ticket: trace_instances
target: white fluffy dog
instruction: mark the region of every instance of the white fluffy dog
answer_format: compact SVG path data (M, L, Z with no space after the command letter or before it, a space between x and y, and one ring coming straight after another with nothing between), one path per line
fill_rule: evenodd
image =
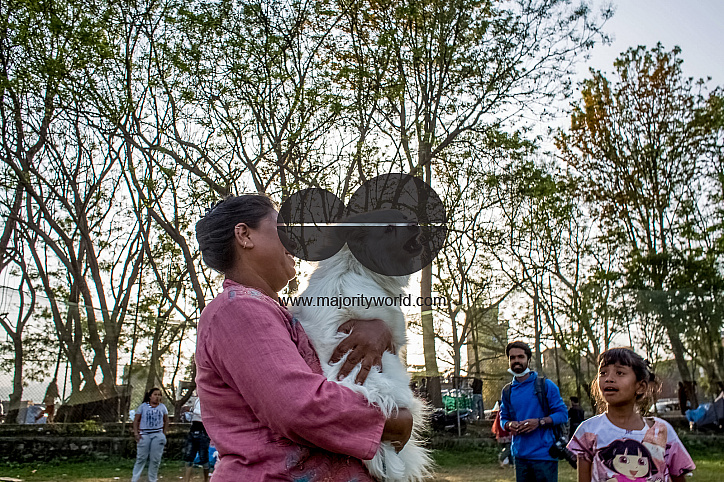
M302 324L316 350L328 379L337 382L337 376L346 357L334 364L328 364L336 345L347 335L336 332L347 320L377 318L386 322L390 328L397 351L406 344L406 326L404 316L399 306L399 298L409 280L409 276L384 276L363 266L345 245L339 252L330 258L320 262L310 278L308 287L300 296L312 300L312 306L291 307L291 311ZM405 366L396 354L385 352L382 358L382 371L373 366L363 386L354 383L359 365L344 379L338 382L364 395L370 402L378 405L386 416L401 408L409 408L413 417L412 437L398 454L388 442L383 443L373 459L364 462L372 476L382 481L420 481L429 476L432 463L428 450L423 447L420 434L426 422L426 407L423 401L415 397L409 385L410 379ZM393 224L370 227L345 227L340 230L347 241L361 241L368 254L384 252L392 256L370 256L381 263L399 263L391 270L389 265L377 270L384 272L403 272L406 265L412 266L413 260L423 249L418 240L419 227L397 210L385 210L356 216L347 222L379 224L380 219ZM321 300L352 296L358 300L350 306L320 306ZM398 299L398 306L387 306L378 300ZM368 299L362 307L359 296L374 300L368 308Z

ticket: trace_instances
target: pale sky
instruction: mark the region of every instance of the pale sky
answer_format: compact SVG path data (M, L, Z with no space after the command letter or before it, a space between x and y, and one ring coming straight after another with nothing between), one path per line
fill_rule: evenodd
M652 47L659 41L669 51L677 44L682 50L681 57L684 61L682 69L685 75L697 78L711 76L711 85L724 85L724 0L621 0L613 2L615 14L606 24L604 29L613 39L612 45L598 45L592 50L590 60L580 67L581 74L587 74L587 67L612 72L614 59L629 47L640 45ZM600 0L595 4L602 5Z

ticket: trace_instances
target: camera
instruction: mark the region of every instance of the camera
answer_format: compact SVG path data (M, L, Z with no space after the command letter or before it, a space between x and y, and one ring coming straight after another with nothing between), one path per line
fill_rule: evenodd
M577 468L577 456L571 451L566 447L566 442L565 438L559 438L549 450L549 455L554 458L561 460L566 460L573 468Z

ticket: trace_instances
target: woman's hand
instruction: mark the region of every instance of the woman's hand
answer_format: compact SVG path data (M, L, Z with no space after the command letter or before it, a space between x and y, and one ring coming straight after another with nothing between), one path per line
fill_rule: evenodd
M330 359L330 363L334 363L342 359L345 353L350 352L345 362L340 369L338 379L343 379L360 363L361 368L354 382L363 385L373 365L381 367L381 359L384 352L389 351L394 353L394 346L392 340L392 334L387 324L383 321L378 319L362 320L352 319L342 325L337 331L350 334L335 348Z
M381 441L384 442L390 442L398 454L408 441L411 435L413 424L413 418L409 409L401 408L396 413L386 420L383 431Z

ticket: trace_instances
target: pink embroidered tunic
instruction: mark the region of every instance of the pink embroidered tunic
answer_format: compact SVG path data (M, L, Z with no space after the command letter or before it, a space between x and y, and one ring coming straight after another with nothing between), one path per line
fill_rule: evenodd
M260 291L226 280L223 291L202 312L198 328L196 355L197 373L196 380L199 397L204 408L204 424L221 457L214 473L215 482L287 480L311 482L372 481L360 459L372 459L379 446L385 419L377 407L371 405L360 395L325 378L318 358L302 327L285 308Z

